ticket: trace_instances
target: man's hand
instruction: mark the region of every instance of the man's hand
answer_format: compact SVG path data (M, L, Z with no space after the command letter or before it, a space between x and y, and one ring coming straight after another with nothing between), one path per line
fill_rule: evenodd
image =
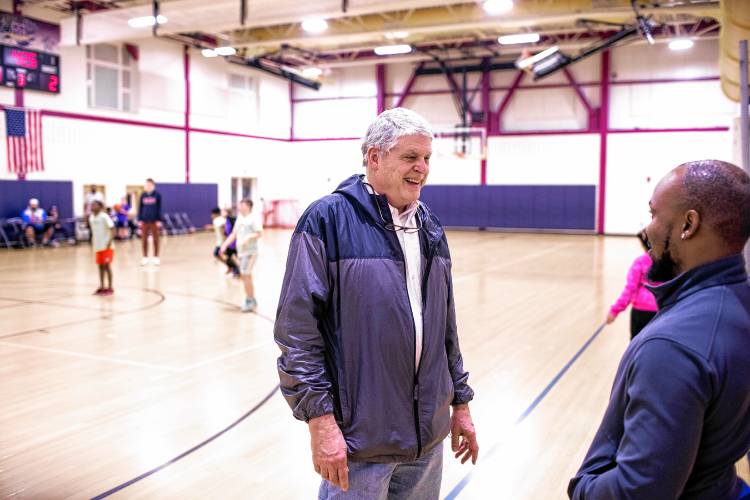
M315 470L325 480L345 491L349 488L347 458L347 447L343 435L331 413L309 420L309 427L311 438L312 457Z
M606 320L606 324L609 325L613 323L615 321L616 317L612 312L608 313Z
M472 464L476 464L479 451L476 435L468 404L453 406L451 420L451 440L452 450L455 454L455 458L460 459L463 465L471 456Z

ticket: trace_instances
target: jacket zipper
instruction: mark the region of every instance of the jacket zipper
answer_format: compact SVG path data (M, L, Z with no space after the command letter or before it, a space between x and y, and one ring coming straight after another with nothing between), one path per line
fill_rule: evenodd
M412 322L412 333L414 349L412 359L414 369L412 370L413 376L413 413L417 443L417 453L415 459L420 457L422 450L422 443L419 414L419 385L418 378L419 368L416 364L416 327L415 320L410 301L408 287L408 273L405 253L401 245L398 235L394 231L393 236L396 240L396 245L402 257L404 276L404 285L407 299L409 300L409 305L408 309ZM424 320L423 322L422 348L424 345Z
M421 369L421 363L416 367L416 331L415 333L415 352L414 361L415 365L414 378L414 411L416 432L418 444L417 459L422 455L422 441L419 414L419 373ZM426 285L432 262L434 249L436 248L436 244L430 243L427 255L427 261L425 265L425 271L422 277L422 335L421 342L422 354L424 351L425 334L424 321L424 311L426 304ZM414 318L412 313L412 322L414 327Z
M412 329L414 341L414 350L412 358L414 367L413 388L413 412L417 442L417 452L416 459L419 459L422 453L422 440L419 415L419 382L418 377L421 366L416 366L416 328L414 316L412 311L411 304L409 304L409 310L412 321ZM425 294L427 279L431 266L434 249L437 247L437 243L430 243L425 268L425 272L422 278L422 305L423 313L426 301ZM398 250L401 254L403 261L404 276L405 280L404 283L407 299L409 299L408 284L407 285L408 275L406 267L406 257L397 235L394 231L393 236L396 240ZM422 321L423 331L421 344L424 351L424 314L422 314Z

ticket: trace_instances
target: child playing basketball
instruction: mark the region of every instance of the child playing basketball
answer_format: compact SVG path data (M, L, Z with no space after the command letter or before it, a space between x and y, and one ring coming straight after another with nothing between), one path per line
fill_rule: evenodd
M254 286L252 276L252 269L257 259L258 251L258 240L261 236L262 227L254 221L251 215L253 203L250 199L244 198L239 205L239 213L236 219L233 231L222 244L220 248L220 255L224 255L230 244L236 240L237 253L240 263L240 271L245 288L246 298L241 308L242 312L253 312L257 307L257 302L254 296Z
M104 206L102 201L96 200L91 203L91 213L89 216L89 225L91 229L92 241L92 245L96 254L96 262L99 267L100 287L96 290L95 295L113 295L111 263L114 253L113 249L114 229L114 224L110 216L103 210ZM105 274L109 285L105 286Z

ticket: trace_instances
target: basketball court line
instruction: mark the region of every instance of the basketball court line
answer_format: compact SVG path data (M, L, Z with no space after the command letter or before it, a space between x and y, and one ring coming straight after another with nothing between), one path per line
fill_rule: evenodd
M231 352L218 355L211 358L182 367L172 367L150 363L126 360L119 358L95 355L74 351L33 346L9 342L4 342L5 339L18 337L32 333L48 333L48 330L103 320L112 320L114 316L120 316L137 312L141 312L159 305L167 300L165 293L215 302L220 304L238 308L235 304L222 300L197 295L174 292L161 292L157 290L145 288L121 287L122 288L149 292L159 295L160 300L152 304L134 309L116 312L112 312L96 317L48 326L44 326L0 336L0 345L17 348L71 356L92 360L134 366L163 371L173 374L183 373L248 352L270 346L269 341L245 347ZM40 303L45 304L41 301L29 301L21 299L7 299L0 297L4 300L14 300L22 303L17 305ZM275 320L258 312L254 314L273 324ZM48 286L71 286L68 284L44 283ZM95 310L91 308L78 307L82 309Z
M605 328L606 323L602 323L597 329L553 378L537 396L532 402L516 420L514 426L521 424L538 406L578 359L587 349ZM448 494L444 500L455 500L471 480L475 471L471 471L464 476ZM495 454L499 448L500 442L496 441L484 456L485 460Z
M164 295L156 290L146 289L141 290L157 294L160 298L158 301L141 307L123 311L112 311L94 318L90 318L52 325L38 327L0 336L0 340L17 337L33 333L46 333L50 330L67 326L70 326L103 320L110 320L116 316L122 316L145 311L157 307L166 300Z
M0 346L56 354L65 355L85 359L103 362L107 362L111 363L162 371L167 371L173 373L179 373L182 371L178 368L144 362L128 360L114 357L102 356L61 349L50 348L10 342L0 341Z
M16 299L12 298L4 297L0 297L0 300L13 301L18 302L18 304L13 304L14 306L21 305L45 305L65 308L68 309L75 309L92 311L97 312L101 312L101 308L97 308L54 302L39 300ZM7 306L0 306L0 308L5 307L9 307Z
M112 495L133 484L154 474L205 446L238 425L262 407L280 389L278 384L261 401L231 424L193 447L163 464L109 490L96 496L91 500L99 500ZM8 342L2 342L0 336L0 345L7 345L11 347L32 348L38 350L68 354L87 358L155 369L172 373L181 373L250 351L268 346L268 342L250 346L181 368L167 367L152 364L84 354L76 352L26 346ZM598 336L604 328L604 324L599 327L516 420L514 425L519 425L531 414L583 353ZM160 292L149 289L139 289L161 294L161 301L156 306L165 300L165 293L211 301L236 308L236 305L223 300L176 292ZM515 259L504 263L502 267L517 264L531 258L535 258L559 250L560 244ZM449 493L444 500L452 500L456 498L472 479L473 472L469 472ZM499 448L500 443L496 442L484 457L491 457ZM260 317L274 324L273 319L265 315L256 313ZM94 320L108 318L101 317Z
M261 401L232 423L226 427L188 450L156 467L138 476L93 497L92 500L99 500L110 496L148 477L177 462L202 448L218 438L241 423L253 414L268 402L279 390L279 385L276 385Z

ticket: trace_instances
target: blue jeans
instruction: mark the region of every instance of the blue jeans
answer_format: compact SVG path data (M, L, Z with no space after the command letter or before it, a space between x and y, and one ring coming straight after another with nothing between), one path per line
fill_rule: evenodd
M319 492L319 500L434 500L439 498L442 473L443 447L441 443L415 462L395 463L383 463L349 462L349 489L346 493L325 480L322 481Z

